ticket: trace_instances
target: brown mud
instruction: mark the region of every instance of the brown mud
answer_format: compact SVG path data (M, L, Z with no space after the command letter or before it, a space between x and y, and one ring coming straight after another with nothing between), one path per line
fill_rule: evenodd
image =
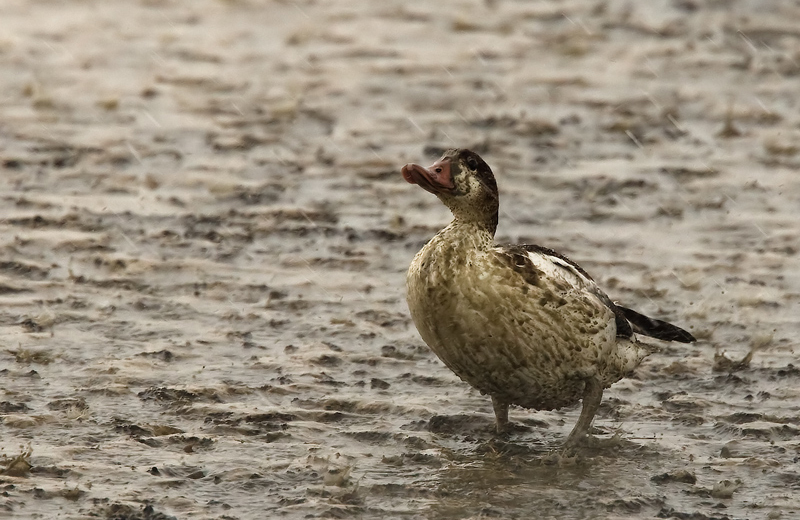
M800 516L800 364L796 358L800 288L798 209L800 201L800 7L794 2L672 0L641 3L614 1L365 2L232 0L99 2L87 0L8 0L0 8L0 511L4 518L236 519L263 518L583 518L774 519ZM404 272L413 255L450 217L435 197L402 181L400 165L421 162L450 146L473 147L494 167L503 197L498 241L546 244L579 261L617 301L686 327L702 340L696 345L668 345L607 393L594 425L595 443L570 460L554 454L578 416L578 409L544 412L511 410L517 428L506 438L493 437L491 403L453 375L421 344L404 303Z

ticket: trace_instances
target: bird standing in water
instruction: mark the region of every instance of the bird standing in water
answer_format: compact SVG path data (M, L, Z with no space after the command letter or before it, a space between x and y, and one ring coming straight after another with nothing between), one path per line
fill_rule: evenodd
M690 333L666 322L648 317L614 303L582 268L554 250L534 245L495 246L494 237L498 221L499 199L496 181L490 168L477 153L464 149L450 149L429 168L410 163L401 168L404 179L437 196L453 213L453 220L422 248L411 263L407 275L407 301L415 325L426 344L456 375L492 399L498 434L508 430L508 409L511 404L538 410L556 409L583 401L580 417L564 445L571 448L585 437L602 399L603 390L633 371L651 349L637 339L636 333L662 340L688 343L696 340Z

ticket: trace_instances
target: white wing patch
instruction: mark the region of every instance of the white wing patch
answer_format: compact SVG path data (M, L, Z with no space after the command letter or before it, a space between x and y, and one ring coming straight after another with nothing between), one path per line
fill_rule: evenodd
M593 292L598 289L596 284L572 265L568 262L558 257L538 252L528 252L528 256L535 266L540 270L548 277L557 278L566 282L572 286L577 290L589 290Z
M544 252L536 251L528 251L528 256L534 265L545 274L546 278L562 281L569 285L573 290L582 292L594 298L604 306L613 311L614 305L610 298L606 295L594 281L577 267L567 260Z

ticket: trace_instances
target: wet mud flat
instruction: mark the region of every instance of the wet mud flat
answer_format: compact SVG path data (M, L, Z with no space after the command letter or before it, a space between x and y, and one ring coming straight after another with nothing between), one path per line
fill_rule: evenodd
M796 358L800 290L797 217L800 198L800 33L795 26L800 10L794 2L653 2L646 8L624 2L380 2L140 1L121 4L38 1L5 1L0 11L0 512L7 518L233 519L258 518L581 518L776 519L800 515L800 364ZM607 392L593 429L597 440L570 459L554 454L578 416L578 409L549 412L511 411L516 428L507 438L493 436L491 403L451 374L420 342L404 303L404 271L415 253L450 217L435 198L401 180L399 166L426 161L450 145L473 147L494 167L501 191L500 242L532 242L558 249L582 264L616 301L685 326L702 341L693 346L668 345Z

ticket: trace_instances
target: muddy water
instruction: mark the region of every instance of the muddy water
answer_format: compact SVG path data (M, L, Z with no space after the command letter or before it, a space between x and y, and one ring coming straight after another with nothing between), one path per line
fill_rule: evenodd
M798 258L800 36L796 24L800 10L794 2L650 2L647 9L628 2L393 2L140 1L124 3L9 0L0 7L0 331L0 512L7 518L518 518L796 518L799 514L800 369L795 358L800 290ZM449 218L436 198L402 181L398 167L456 145L477 149L496 170L503 200L498 240L533 242L559 249L582 263L615 300L687 327L702 340L696 346L669 345L608 392L595 424L596 443L569 460L553 454L577 418L577 409L549 412L511 411L517 427L507 439L493 437L491 403L453 376L420 342L404 306L404 271L414 254Z

